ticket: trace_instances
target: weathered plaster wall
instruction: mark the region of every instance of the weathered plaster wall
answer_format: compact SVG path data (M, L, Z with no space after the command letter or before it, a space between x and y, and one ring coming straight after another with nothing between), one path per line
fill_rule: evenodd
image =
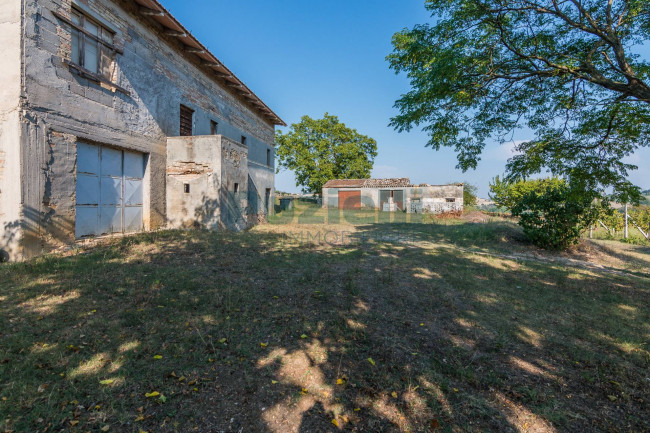
M249 220L247 215L249 211L248 206L249 170L248 151L247 147L233 140L221 136L220 140L221 154L221 177L220 204L221 211L220 226L232 230L242 230L248 227ZM239 186L235 194L235 184Z
M463 199L463 185L442 185L440 186L435 186L417 187L409 188L406 194L406 202L405 204L407 212L425 212L432 213L455 212L462 211L464 206ZM455 199L452 203L446 199Z
M273 146L274 126L215 81L211 72L192 57L185 57L173 48L178 42L160 33L152 26L134 15L134 3L129 1L86 0L83 7L116 31L115 44L124 51L116 57L116 84L129 91L128 95L84 79L69 69L65 62L70 59L70 32L68 26L53 15L53 11L69 17L72 0L24 0L25 72L25 121L23 127L23 157L25 169L22 191L23 198L33 215L30 238L26 240L26 255L36 254L43 249L70 242L70 234L74 227L74 180L77 139L146 153L148 163L145 175L144 208L144 225L147 230L166 225L168 207L166 201L166 155L167 137L179 136L180 104L194 109L194 135L209 134L211 120L219 122L219 133L238 141L245 135L248 147L256 162L266 164L266 149Z
M338 208L338 193L340 190L357 191L361 191L361 208L378 209L380 205L380 191L385 189L396 190L400 190L404 192L404 207L407 212L422 212L422 211L434 213L458 211L463 211L463 185L435 185L431 186L422 186L387 188L323 188L322 192L323 198L323 207ZM453 203L446 200L454 198Z
M338 207L338 188L322 188L322 206L325 208L334 208Z
M169 138L167 144L167 184L166 201L169 226L175 228L197 226L201 227L214 228L218 227L220 218L221 158L221 136L196 136L194 137L177 137ZM189 193L185 193L185 185L189 185Z
M249 174L252 185L249 186L249 205L251 210L251 214L256 218L256 222L262 222L266 220L266 215L274 212L273 199L275 195L274 181L275 173L273 169L264 165L251 162L249 162ZM270 189L270 196L268 210L266 207L265 198L267 189Z
M177 137L169 138L167 148L167 211L170 226L175 228L188 227L198 227L214 229L222 227L235 230L245 229L249 225L247 192L248 188L248 163L246 146L221 135L211 136Z
M21 174L20 169L20 125L21 67L22 48L21 37L21 16L22 0L0 0L0 181L0 261L6 260L19 254L21 200L20 193Z

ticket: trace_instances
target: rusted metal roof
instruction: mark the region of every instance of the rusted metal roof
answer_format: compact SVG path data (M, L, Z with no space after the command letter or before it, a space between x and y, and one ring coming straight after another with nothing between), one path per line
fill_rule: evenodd
M377 188L400 187L408 187L412 186L409 178L388 178L386 179L336 179L326 182L323 188Z
M267 106L264 102L237 77L181 24L177 19L166 10L158 0L132 0L139 6L138 11L142 16L151 20L163 27L163 33L180 41L184 46L183 54L197 56L201 63L212 70L215 77L223 80L227 88L244 99L249 107L260 113L275 125L286 126L285 122Z

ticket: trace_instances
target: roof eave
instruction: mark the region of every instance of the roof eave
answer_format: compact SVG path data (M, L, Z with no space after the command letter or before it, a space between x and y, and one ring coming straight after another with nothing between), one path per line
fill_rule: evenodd
M272 110L230 70L196 38L157 0L134 0L139 6L138 10L141 16L154 21L164 27L166 35L177 39L186 47L181 54L197 56L205 66L210 67L216 76L231 84L227 85L232 93L238 94L242 98L248 101L249 108L259 112L274 125L283 126L288 125Z

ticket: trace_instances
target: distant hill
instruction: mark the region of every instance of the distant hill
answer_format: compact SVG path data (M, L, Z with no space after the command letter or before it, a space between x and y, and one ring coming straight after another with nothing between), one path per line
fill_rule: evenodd
M648 196L650 196L650 189L644 191L642 191L642 194Z

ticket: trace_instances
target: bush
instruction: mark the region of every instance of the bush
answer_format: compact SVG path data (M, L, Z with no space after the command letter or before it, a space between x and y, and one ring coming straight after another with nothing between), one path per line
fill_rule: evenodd
M539 190L527 192L512 210L513 215L520 217L519 225L522 227L527 238L536 245L546 249L563 250L578 242L582 232L590 227L596 220L600 212L600 207L594 204L594 200L598 195L564 183L559 185L544 184Z
M566 180L558 178L527 180L510 183L496 179L491 185L491 196L498 204L509 208L514 216L519 218L519 223L529 241L538 246L547 249L560 250L565 249L578 242L581 233L596 221L601 212L602 206L594 203L599 194L583 185L569 184Z
M489 195L498 207L507 209L512 211L516 204L520 202L525 195L529 193L542 190L548 187L553 188L558 188L567 184L564 180L556 177L550 178L527 180L523 180L515 182L510 182L500 179L498 175L490 184L490 191Z

